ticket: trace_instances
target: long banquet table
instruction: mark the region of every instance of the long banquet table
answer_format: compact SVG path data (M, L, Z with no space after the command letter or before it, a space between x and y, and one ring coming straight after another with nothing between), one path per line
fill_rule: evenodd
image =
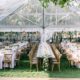
M61 44L61 48L65 51L63 52L67 55L67 59L68 58L72 61L73 61L75 66L79 68L80 68L80 43L76 43L66 42L62 42ZM73 64L72 63L72 65L73 65Z
M38 49L36 53L36 57L38 58L38 62L39 68L44 67L45 67L50 70L51 70L52 64L52 60L55 59L55 56L49 44L45 42L43 42L39 44ZM47 67L46 65L47 63Z
M0 69L4 68L3 67L4 54L12 54L12 58L10 68L14 68L16 64L15 61L17 52L21 49L26 48L27 48L27 46L28 42L20 42L13 44L9 46L4 47L6 48L0 49ZM4 66L7 67L7 65Z
M51 48L48 43L44 42L40 43L38 48L37 53L36 53L38 58L42 58L46 57L49 58L55 58L55 57Z

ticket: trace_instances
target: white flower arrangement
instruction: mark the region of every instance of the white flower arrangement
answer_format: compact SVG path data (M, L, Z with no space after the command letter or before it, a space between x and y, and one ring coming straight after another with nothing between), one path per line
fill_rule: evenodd
M43 60L43 67L44 71L47 71L48 69L48 55L46 54Z

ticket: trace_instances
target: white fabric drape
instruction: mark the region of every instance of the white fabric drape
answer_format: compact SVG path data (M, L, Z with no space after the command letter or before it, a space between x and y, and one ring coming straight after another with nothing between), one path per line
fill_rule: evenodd
M45 42L41 42L38 48L37 53L37 57L42 57L40 58L44 57L43 58L45 57L50 58L55 58L55 57L52 50L49 45L49 44Z

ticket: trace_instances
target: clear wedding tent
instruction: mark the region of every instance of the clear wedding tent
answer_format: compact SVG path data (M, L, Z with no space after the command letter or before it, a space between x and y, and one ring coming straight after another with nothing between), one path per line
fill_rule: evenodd
M20 31L18 32L28 31L28 29L33 31L35 30L42 31L43 28L45 28L45 30L49 30L48 32L51 32L51 29L52 31L54 30L68 30L72 29L71 30L73 29L74 31L75 29L80 30L78 29L80 25L79 20L80 22L80 6L78 5L80 2L78 1L75 2L74 0L69 6L62 8L60 6L56 6L52 3L51 2L47 8L43 8L40 2L41 1L35 0L20 0L22 1L17 0L11 1L11 2L7 0L3 6L1 6L0 13L0 31ZM7 3L10 2L10 4L8 6ZM53 28L53 30L52 29L50 28ZM71 28L69 29L67 28ZM46 32L48 31L44 31ZM73 28L74 26L74 29ZM60 29L57 29L58 28Z
M56 41L60 39L60 40L63 39L59 37L62 37L62 33L66 33L64 37L69 36L70 41L73 39L71 35L77 34L78 38L79 38L78 34L80 31L80 1L78 0L73 0L69 5L62 8L60 6L56 5L52 4L54 3L49 3L49 6L45 8L42 5L39 0L7 0L3 0L2 3L0 3L0 36L0 42L1 40L5 42L6 41L11 41L13 39L14 43L16 41L14 40L21 41L27 41L27 39L30 43L29 39L34 40L35 43L36 41L43 42L39 45L38 49L39 48L37 52L37 57L39 57L43 56L44 53L48 54L47 57L52 58L53 58L54 61L55 56L53 56L52 51L53 50L54 53L56 53L56 52L53 45L51 45L49 46L48 44ZM72 55L70 54L67 55L67 56L69 60L71 61L71 65L74 65L74 61L76 66L77 65L79 64L78 68L79 67L80 68L80 63L76 60L80 60L79 59L75 57L76 55L72 58L71 57L70 59L68 55ZM68 40L65 38L64 44L62 42L61 46L63 49L67 48L64 45L65 45L71 48L73 51L72 46L77 44L71 44L71 43L65 40ZM15 45L19 45L18 49L22 49L22 52L24 47L25 49L28 43L29 42L22 42L24 43L18 42L13 44ZM12 69L15 65L14 60L12 62L13 64ZM69 53L66 49L65 51L68 53ZM74 51L75 55L77 53ZM43 51L40 49L44 49ZM77 41L79 40L77 39L76 39ZM47 50L47 51L45 50L46 48ZM72 32L71 34L69 33ZM47 44L46 41L48 42ZM23 48L21 47L24 46ZM0 64L2 65L1 62ZM56 36L56 40L55 38ZM36 46L35 44L34 46ZM50 49L52 48L52 50ZM5 40L2 40L3 39ZM2 69L2 66L1 67Z

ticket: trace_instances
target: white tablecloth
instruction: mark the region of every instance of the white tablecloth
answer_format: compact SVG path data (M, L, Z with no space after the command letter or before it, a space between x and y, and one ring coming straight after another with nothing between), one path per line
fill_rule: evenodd
M48 43L44 42L40 43L40 44L37 51L37 57L44 57L51 58L55 58L55 57L51 48Z
M2 65L4 57L5 52L7 54L12 54L12 60L11 67L9 68L14 68L15 66L15 62L16 54L19 49L24 47L25 49L27 46L28 42L25 42L21 43L23 42L20 42L16 43L12 45L6 47L2 49L0 49L0 69L2 69ZM5 66L7 66L6 64Z
M0 69L2 69L2 63L4 58L4 54L12 54L12 58L11 67L9 68L14 68L15 60L15 55L16 53L14 51L10 50L4 50L6 49L0 51ZM5 66L7 66L6 64Z
M74 62L76 63L74 65L79 68L80 68L80 48L78 48L76 43L72 43L68 42L69 43L61 43L61 47L65 50L69 49L67 50L71 51L67 53L66 52L67 56L71 56L70 59Z
M0 69L2 69L2 63L4 55L2 54L0 54Z

